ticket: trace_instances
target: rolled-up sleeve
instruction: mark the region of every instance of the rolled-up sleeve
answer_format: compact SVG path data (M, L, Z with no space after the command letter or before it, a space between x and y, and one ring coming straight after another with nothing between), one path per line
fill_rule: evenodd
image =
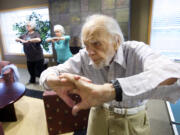
M123 101L129 101L129 99L133 100L133 101L137 100L137 101L141 99L141 100L150 99L156 99L168 101L172 103L175 103L180 97L180 81L178 78L178 81L172 85L159 86L156 88L151 90L137 95L137 94L133 96L128 96L130 95L123 94Z
M159 84L166 80L171 78L175 78L179 79L180 77L180 64L174 62L170 60L166 57L154 52L153 50L146 45L141 45L137 46L135 45L133 49L135 51L131 54L135 54L131 57L127 57L132 59L134 59L140 63L142 63L143 71L143 72L127 77L123 78L117 78L122 88L124 96L123 100L127 100L130 98L145 99L149 99L153 98L157 99L164 99L162 100L168 99L172 99L169 101L175 102L180 96L180 86L177 82L172 85L163 86L159 86ZM135 65L130 65L133 66Z
M69 40L68 41L70 40L70 36L69 35L65 35L67 36L64 36L65 40Z
M61 72L62 73L66 73L64 72L75 74L81 74L81 54L79 53L75 55L66 61L64 64L60 64L56 66L51 67L50 66L47 70L43 71L40 77L40 85L44 87L44 88L48 90L49 89L47 85L46 84L46 80L47 76L54 74L54 75L59 76Z

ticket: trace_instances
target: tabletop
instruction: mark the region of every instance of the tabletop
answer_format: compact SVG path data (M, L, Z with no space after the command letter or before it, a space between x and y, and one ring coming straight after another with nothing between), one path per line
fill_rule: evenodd
M0 109L4 108L6 106L15 102L21 97L24 95L25 91L25 87L22 83L16 82L10 83L0 82Z

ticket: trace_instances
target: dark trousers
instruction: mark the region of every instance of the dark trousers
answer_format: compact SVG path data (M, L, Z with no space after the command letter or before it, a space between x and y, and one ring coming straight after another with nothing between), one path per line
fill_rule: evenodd
M40 77L41 72L44 70L44 59L40 59L42 60L34 61L27 61L27 65L28 71L30 75L30 79L31 81L35 81L36 76L37 77Z

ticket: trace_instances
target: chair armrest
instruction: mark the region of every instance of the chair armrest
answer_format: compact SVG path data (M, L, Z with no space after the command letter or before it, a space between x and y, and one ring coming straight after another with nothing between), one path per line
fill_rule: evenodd
M86 129L87 127L89 112L89 110L82 110L79 112L78 112L77 116L73 116L72 113L72 108L71 108L65 104L63 100L53 91L45 91L43 94L44 107L45 107L46 118L49 134L49 135L53 135L61 133L61 134L76 131ZM81 98L76 95L70 95L71 98L77 102L80 102Z

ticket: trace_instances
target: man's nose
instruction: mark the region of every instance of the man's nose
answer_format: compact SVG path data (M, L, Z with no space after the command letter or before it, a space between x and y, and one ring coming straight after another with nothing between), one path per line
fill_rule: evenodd
M89 49L88 51L89 55L94 55L95 53L95 51L93 49Z

